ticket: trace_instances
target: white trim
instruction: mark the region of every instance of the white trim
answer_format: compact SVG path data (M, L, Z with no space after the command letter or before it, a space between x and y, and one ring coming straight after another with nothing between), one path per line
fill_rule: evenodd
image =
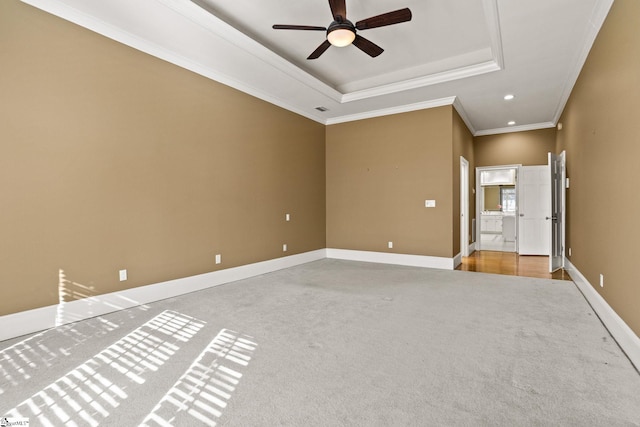
M555 126L554 122L543 122L539 123L535 123L526 125L516 126L511 126L502 128L488 129L475 132L473 136L481 136L498 134L509 133L524 131L536 130L550 128L556 127Z
M469 162L462 156L460 156L460 249L461 253L460 262L462 256L468 256L469 254L468 250L469 238L469 224L470 220L469 215L470 196L469 185L470 177ZM460 265L457 262L455 266Z
M411 266L441 269L452 270L455 268L454 263L454 258L403 254L366 251L348 250L342 249L326 248L326 254L327 258L355 261Z
M457 268L462 262L462 253L458 253L453 259L453 269Z
M395 114L432 108L453 104L456 97L447 97L438 99L432 100L411 104L377 110L368 111L351 115L346 115L327 119L325 124L329 125L354 121L370 118L378 117Z
M341 103L345 103L394 93L438 84L476 76L496 71L503 69L493 60L461 67L446 71L427 75L366 89L351 92L343 94Z
M581 39L584 43L581 50L578 53L573 67L568 74L562 89L562 93L553 118L553 124L557 123L561 116L575 84L582 70L600 29L604 23L610 9L613 4L614 0L598 0L594 6L590 20L590 25L587 30L585 35Z
M490 38L490 47L492 59L484 62L464 66L441 72L365 89L344 93L341 100L342 103L365 99L384 95L443 83L476 76L504 69L503 49L497 0L483 0L483 5L486 21L485 21Z
M242 92L322 124L326 120L315 112L296 107L286 100L263 88L248 84L244 81L168 49L76 9L62 2L52 2L48 0L20 0L25 3L140 51L238 90ZM179 4L172 0L159 0L165 5L206 29L213 35L242 48L246 52L263 60L284 74L340 103L342 95L324 83L287 62L234 28L210 14L202 11L203 16L196 20L194 12L188 13L187 7L198 8L198 6L190 2ZM207 26L202 20L208 19Z
M472 135L475 135L476 131L475 127L472 124L459 98L459 97L456 96L453 103L454 108L455 108L459 115L467 126L468 130L470 131Z
M223 284L256 276L326 258L326 249L322 249L313 251L217 271L124 290L111 293L20 312L8 315L0 316L0 341L86 319L120 310L129 308L209 288Z
M330 86L297 66L286 60L217 17L195 2L178 0L155 0L160 4L209 32L213 37L219 39L266 64L279 76L287 76L318 94L340 104L361 100L480 75L504 69L501 34L497 0L483 0L487 27L490 37L492 59L483 62L460 67L445 71L361 90L343 93ZM315 110L309 111L304 107L297 106L257 83L250 84L240 78L221 71L215 67L181 54L170 48L166 47L106 22L62 1L52 2L48 0L20 0L25 3L64 19L138 50L171 63L312 120L325 125L411 111L424 108L434 108L439 100L428 101L429 106L416 108L415 104L369 111L358 114L340 116L328 119L318 114ZM469 120L461 108L456 108L469 128L473 130ZM319 100L315 104L321 105L323 101Z
M640 370L640 339L606 301L595 289L582 274L569 260L565 258L565 269L607 329L612 336L637 370Z
M485 14L487 26L491 41L491 50L494 61L500 70L504 69L504 60L501 31L499 14L497 0L483 0L483 6Z
M476 250L482 250L481 237L482 226L481 219L481 215L483 203L482 198L483 193L480 176L482 171L500 169L515 169L516 177L516 197L519 197L519 188L518 186L521 164L510 164L508 165L484 166L475 168L476 185L475 189L476 227L473 245L473 250L469 252L471 253ZM516 245L515 252L518 253L519 232L518 223L516 219ZM518 210L516 210L516 218L518 218ZM518 198L516 206L519 206L519 200Z
M283 58L215 15L214 11L208 9L206 3L178 0L156 0L200 26L214 35L223 39L231 44L257 58L310 88L328 97L337 102L342 102L342 93L295 65ZM286 106L278 105L286 109L291 109ZM239 90L244 91L240 86Z

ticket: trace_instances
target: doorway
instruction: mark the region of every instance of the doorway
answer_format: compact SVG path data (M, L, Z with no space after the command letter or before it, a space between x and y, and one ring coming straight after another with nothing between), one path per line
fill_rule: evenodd
M516 218L518 209L517 176L520 165L502 165L504 166L482 167L476 168L476 218L478 218L476 234L476 249L504 252L518 252L517 242L518 230Z
M460 237L460 250L462 257L468 257L470 252L469 247L470 236L469 227L469 162L464 157L460 156Z

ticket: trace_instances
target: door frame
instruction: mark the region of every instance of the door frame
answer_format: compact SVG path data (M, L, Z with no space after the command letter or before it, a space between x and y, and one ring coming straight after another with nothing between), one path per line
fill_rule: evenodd
M460 156L460 252L462 257L468 257L470 252L469 249L469 234L470 236L469 227L469 162L462 156Z
M481 237L481 233L482 229L481 224L481 213L483 202L481 198L483 194L480 177L482 171L501 169L515 169L516 191L516 219L518 216L519 205L518 182L518 176L520 168L523 164L510 164L506 165L484 166L475 168L476 178L475 192L476 200L476 223L474 241L475 239L475 250L482 250ZM517 219L516 222L515 253L518 253L518 240L519 233Z
M551 199L549 217L551 221L550 233L549 264L549 272L553 273L554 271L565 268L566 204L566 151L563 150L560 154L548 152L548 164L551 177ZM560 224L560 227L555 227L553 221Z

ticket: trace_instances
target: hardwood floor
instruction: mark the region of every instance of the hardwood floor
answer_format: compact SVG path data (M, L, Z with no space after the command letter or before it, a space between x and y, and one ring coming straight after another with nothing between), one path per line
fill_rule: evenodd
M548 273L548 266L549 260L548 256L521 256L513 252L483 251L476 251L468 257L463 257L462 262L457 268L457 270L482 272L489 273L510 275L539 278L548 278L562 280L572 280L565 270L559 270L553 273Z

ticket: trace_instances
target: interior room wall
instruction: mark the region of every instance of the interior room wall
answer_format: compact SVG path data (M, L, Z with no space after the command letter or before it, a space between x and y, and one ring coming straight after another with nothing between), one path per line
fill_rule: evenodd
M0 238L0 315L50 305L65 301L325 248L325 126L144 54L14 0L0 1L0 201L1 205ZM128 269L128 280L120 283L118 270ZM215 254L221 254L222 264L215 265ZM291 221L285 222L285 213L291 214Z
M453 186L452 146L453 120L452 105L435 108L327 126L326 133L327 197L327 244L329 248L447 257L455 256L452 242ZM436 208L425 208L426 199L436 200ZM388 249L388 241L393 241L394 248Z
M452 242L454 255L461 253L460 242L461 244L460 233L460 186L460 156L464 157L469 163L469 206L468 225L469 235L467 239L467 244L470 244L472 240L472 221L475 217L475 162L475 158L473 136L456 110L452 107L452 145L453 149L452 164L453 197L452 201L453 205L452 215L453 242Z
M570 187L567 191L567 247L572 249L570 260L636 334L640 336L640 290L636 265L640 232L638 225L638 212L640 208L640 194L635 187L640 180L640 169L637 164L640 154L640 124L638 117L640 110L640 29L638 22L640 3L636 0L616 0L594 44L561 117L562 130L558 131L558 151L567 150L567 174L570 179ZM604 287L599 287L600 273L604 278Z
M554 128L536 130L481 136L474 137L475 157L476 167L521 164L525 166L534 165L542 165L548 163L547 156L547 152L554 152L556 148L556 130Z

